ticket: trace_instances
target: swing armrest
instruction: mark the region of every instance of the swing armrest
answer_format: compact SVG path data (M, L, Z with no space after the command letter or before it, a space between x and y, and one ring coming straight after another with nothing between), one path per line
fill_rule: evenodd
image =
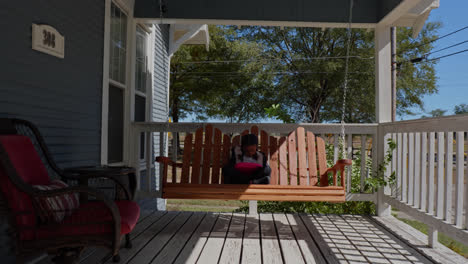
M182 168L183 163L178 163L171 160L170 158L162 156L157 156L155 160L156 162L161 163L165 165L168 165L176 167Z
M352 160L348 159L340 159L342 160L338 160L333 167L327 169L324 175L328 175L329 171L333 173L333 185L337 186L337 172L340 171L341 173L341 184L344 188L345 184L345 176L343 172L345 167L348 166L352 165ZM327 184L328 186L328 181Z
M345 166L349 166L352 165L352 160L348 159L340 159L342 160L338 160L333 167L328 169L328 171L339 171L343 169L344 169Z

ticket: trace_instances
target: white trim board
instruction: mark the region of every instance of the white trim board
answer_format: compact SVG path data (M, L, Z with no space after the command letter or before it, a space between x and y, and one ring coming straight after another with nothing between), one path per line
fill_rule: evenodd
M110 48L108 44L110 41L110 20L111 4L111 0L105 0L105 8L104 31L104 40L103 61L103 65L102 100L101 131L101 165L106 165L107 163L108 157L107 153L108 149L108 140L107 136L108 128L108 116L109 94L109 58Z
M180 46L191 39L196 36L203 31L204 33L205 31L206 41L205 46L208 51L209 47L209 36L208 27L206 24L202 25L190 24L192 25L184 25L188 28L186 28L187 32L181 37L178 40L174 41L174 34L176 33L177 29L176 25L170 25L169 34L169 53L168 51L169 57L169 66L170 64L170 59L175 52L180 48Z
M253 20L235 20L201 19L185 19L163 18L161 22L161 18L134 18L138 22L144 23L161 24L198 24L221 25L227 25L250 26L273 26L296 27L305 27L328 28L347 28L349 23L333 23L313 22L291 21L275 21ZM375 28L377 24L375 23L353 23L351 28Z

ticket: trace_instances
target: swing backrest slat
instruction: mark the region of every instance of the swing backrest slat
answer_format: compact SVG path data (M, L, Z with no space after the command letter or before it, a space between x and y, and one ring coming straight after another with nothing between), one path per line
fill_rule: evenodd
M258 126L254 126L249 130L245 130L239 135L231 137L211 125L207 125L203 128L197 129L195 133L186 135L184 142L184 148L182 168L182 173L179 183L204 184L220 184L224 183L224 179L221 173L220 175L221 167L229 163L231 148L240 144L241 136L250 133L259 135L260 144L259 148L268 158L268 163L271 168L270 185L285 185L316 186L318 181L318 175L321 175L320 182L320 186L328 186L328 177L325 173L327 169L327 165L325 149L325 142L322 138L316 137L311 131L306 131L303 127L299 127L287 136L280 137L270 136L265 130L259 130ZM171 182L177 183L176 177L173 175Z

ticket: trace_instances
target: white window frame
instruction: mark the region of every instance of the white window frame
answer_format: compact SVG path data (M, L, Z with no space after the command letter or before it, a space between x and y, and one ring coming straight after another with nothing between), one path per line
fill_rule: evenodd
M152 26L150 27L140 23L135 23L134 28L134 47L135 47L132 51L133 56L132 61L132 85L131 106L132 112L131 116L133 121L135 120L135 115L134 111L135 107L135 96L137 95L145 98L145 121L151 121L151 115L152 97L153 89L152 85L153 67L153 51L154 47ZM138 91L135 83L136 79L136 37L138 33L137 27L142 28L142 31L146 33L146 46L147 68L148 73L149 77L146 81L146 93ZM140 158L140 153L135 153L139 158L139 165L141 171L147 169L148 157L151 157L152 149L152 138L149 132L145 137L145 142L144 159Z
M131 104L129 97L133 81L131 73L132 69L131 64L132 51L134 47L132 42L134 31L132 26L134 22L133 13L133 5L134 1L130 0L105 0L104 42L103 69L103 82L102 105L101 132L101 165L124 165L129 164L129 140L131 116L129 115ZM112 85L124 90L124 116L123 125L124 129L123 134L123 158L122 162L108 164L108 123L109 91L109 85ZM111 12L111 4L113 4L119 8L127 17L126 55L125 58L125 84L115 81L110 79L110 74L109 70L110 66L110 44L111 38L110 34Z

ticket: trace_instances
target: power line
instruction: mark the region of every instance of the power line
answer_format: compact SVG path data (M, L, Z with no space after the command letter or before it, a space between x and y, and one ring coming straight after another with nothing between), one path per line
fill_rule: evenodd
M458 46L460 45L468 42L468 40L463 41L450 46L434 51L430 52L424 55L428 55L438 52L448 49L449 49L453 47Z
M202 61L190 61L178 62L176 63L183 64L199 64L218 63L224 63L245 62L251 62L272 61L282 61L289 60L293 61L304 60L320 60L337 59L356 58L354 59L370 60L375 58L373 57L372 57L350 56L334 56L330 57L318 57L302 58L280 59L279 58L275 59L258 59L236 60L224 60Z
M466 50L463 50L445 55L439 57L433 58L429 58L431 59L426 58L425 56L412 59L401 62L398 64L400 65L405 62L410 62L414 64L426 62L429 62L440 59L452 56L466 52L468 52L468 49L464 49Z
M436 41L444 38L459 32L464 30L467 29L468 29L468 26L466 26L464 27L459 29L451 32L449 33L434 39L424 43L418 45L413 47L408 48L405 50L399 52L400 54L409 50L410 49L412 49L427 45L428 44L432 43Z
M449 54L435 58L427 59L423 62L428 62L436 60L443 58L449 57L455 55L466 52L468 52L468 49L467 49L460 51Z
M414 58L399 62L398 65L400 65L403 63L407 62L416 63L427 62L439 59L466 52L468 50L464 50L446 55L435 58L428 59L427 56L434 53L448 49L453 47L458 46L464 43L468 42L468 40L466 40L444 48L431 52L423 54L421 57L418 57Z

